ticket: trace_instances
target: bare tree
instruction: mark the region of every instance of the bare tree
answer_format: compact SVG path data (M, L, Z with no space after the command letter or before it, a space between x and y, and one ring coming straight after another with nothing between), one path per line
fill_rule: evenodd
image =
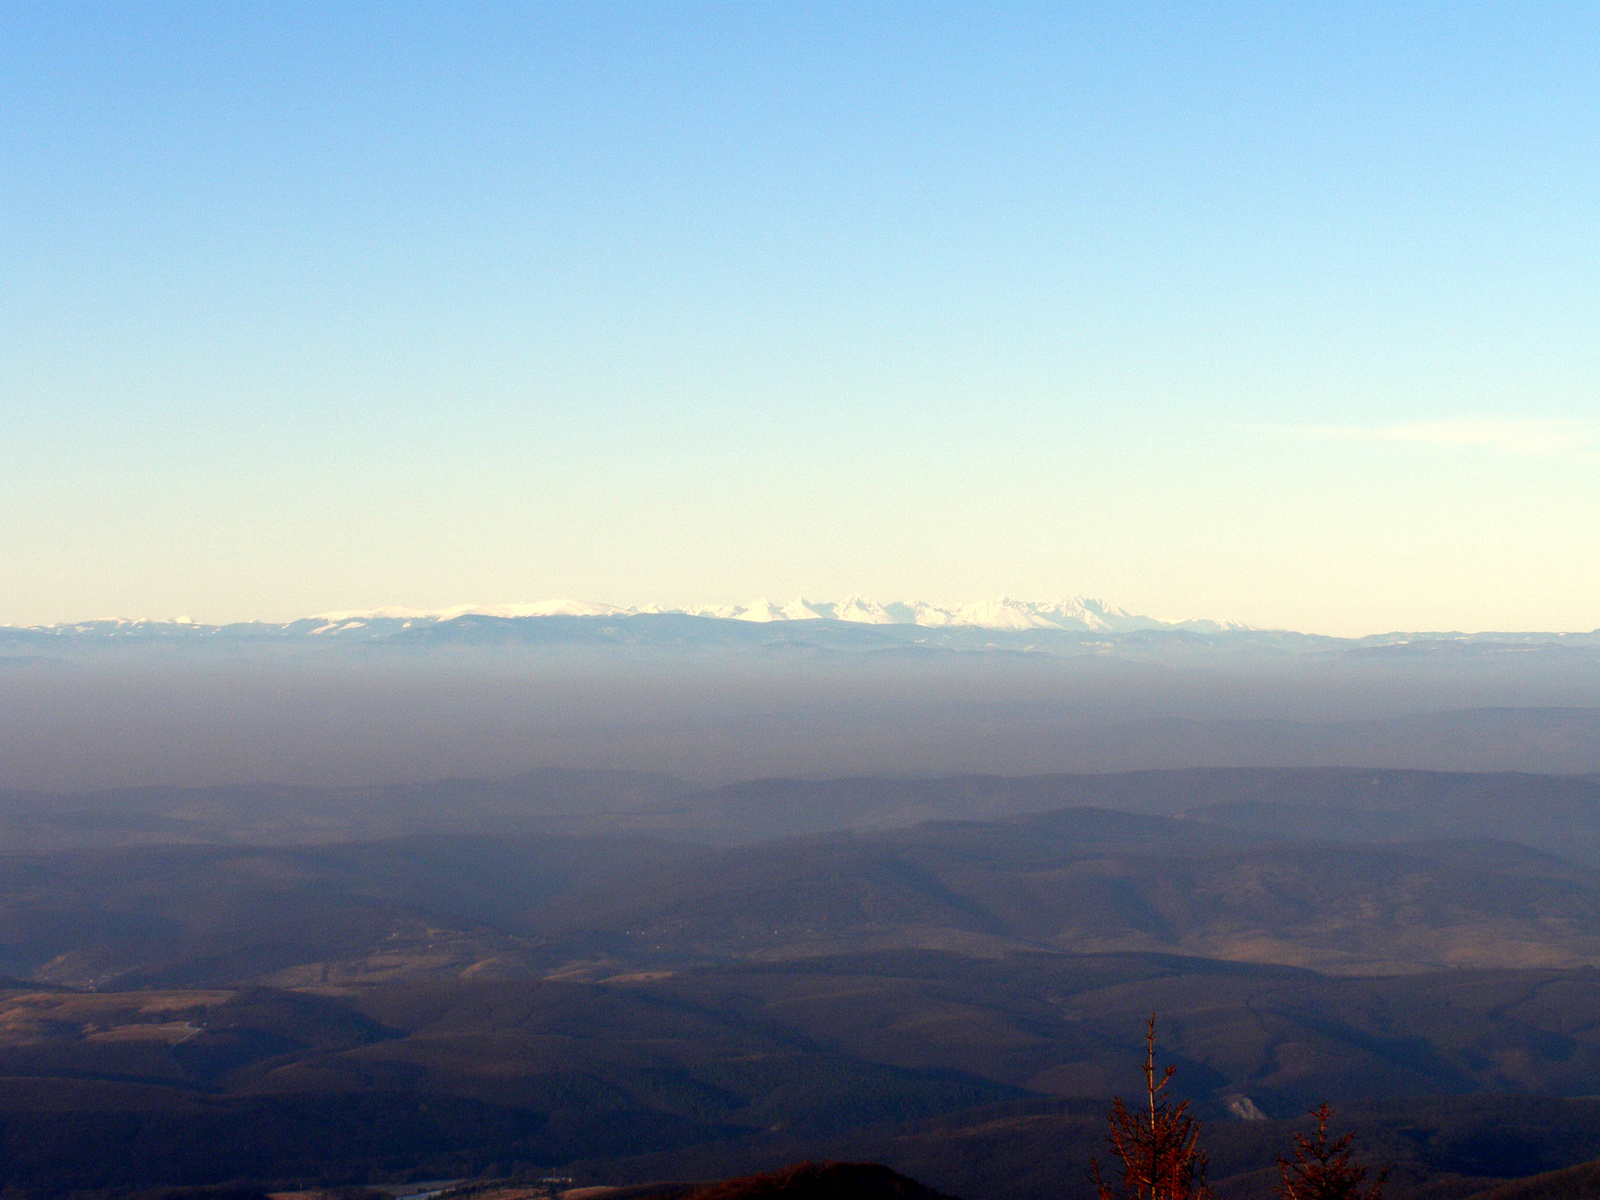
M1311 1113L1318 1121L1315 1137L1294 1133L1293 1160L1281 1157L1277 1161L1282 1174L1282 1181L1275 1190L1285 1200L1381 1200L1382 1188L1390 1169L1385 1167L1370 1184L1362 1188L1370 1169L1352 1161L1350 1145L1354 1134L1347 1134L1336 1141L1329 1142L1327 1128L1333 1112L1326 1102Z
M1156 1019L1153 1013L1147 1024L1147 1057L1144 1067L1147 1089L1147 1104L1139 1111L1130 1110L1120 1098L1113 1099L1107 1140L1122 1166L1120 1182L1108 1182L1102 1177L1098 1160L1093 1161L1093 1175L1101 1200L1211 1200L1205 1180L1206 1158L1199 1148L1200 1121L1190 1113L1187 1099L1174 1106L1164 1093L1177 1068L1168 1065L1158 1080L1155 1062Z

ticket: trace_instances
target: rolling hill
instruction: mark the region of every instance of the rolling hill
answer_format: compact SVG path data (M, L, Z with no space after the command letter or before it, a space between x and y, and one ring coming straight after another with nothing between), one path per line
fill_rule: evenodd
M552 774L424 788L146 791L113 812L141 837L212 829L196 841L0 854L0 957L13 978L0 989L0 1176L27 1195L230 1182L270 1185L558 1171L592 1183L725 1178L809 1158L879 1161L966 1200L1079 1195L1108 1095L1136 1091L1142 1018L1160 1012L1163 1045L1207 1121L1220 1200L1264 1200L1272 1180L1261 1173L1299 1112L1331 1099L1372 1154L1397 1161L1400 1200L1456 1200L1505 1180L1600 1159L1600 1010L1600 873L1588 861L1593 779L1331 771L1228 771L1000 779L767 781L701 792L660 776ZM107 813L12 796L8 812L89 812L86 829Z
M0 792L0 852L27 853L58 850L166 845L320 845L422 834L588 836L630 834L729 846L841 830L884 831L931 821L990 821L1069 808L1095 808L1171 817L1276 841L1382 842L1465 837L1519 842L1589 865L1600 866L1600 779L1591 776L1328 768L1227 768L1013 776L971 775L925 778L756 779L704 790L667 775L628 771L540 769L500 779L465 778L380 787L320 788L259 785L125 788L89 793Z
M1600 1157L1600 1059L1600 971L1454 971L1387 979L1334 979L1299 970L1155 956L1027 955L986 961L946 954L907 953L709 968L595 984L518 980L388 984L292 990L253 988L102 993L10 987L0 995L0 1122L8 1183L58 1191L158 1183L364 1181L374 1172L427 1177L557 1171L590 1183L723 1178L810 1157L882 1161L945 1192L983 1200L1004 1196L1087 1195L1086 1160L1100 1149L1106 1095L1136 1091L1141 1017L1154 1006L1183 1091L1199 1100L1216 1177L1241 1197L1265 1195L1254 1176L1286 1140L1286 1127L1313 1102L1331 1098L1367 1154L1399 1161L1412 1184L1466 1189Z

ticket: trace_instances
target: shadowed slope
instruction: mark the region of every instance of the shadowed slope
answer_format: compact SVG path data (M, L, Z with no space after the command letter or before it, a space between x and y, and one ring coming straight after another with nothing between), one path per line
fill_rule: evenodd
M727 1180L689 1192L689 1200L946 1200L941 1194L880 1164L872 1163L804 1162L770 1172Z

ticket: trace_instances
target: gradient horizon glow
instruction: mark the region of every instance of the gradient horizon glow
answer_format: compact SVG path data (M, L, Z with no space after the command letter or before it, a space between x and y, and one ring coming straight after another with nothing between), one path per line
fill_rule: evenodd
M0 623L104 616L287 619L319 611L578 597L626 606L845 596L955 600L1088 594L1140 613L1347 634L1397 629L1589 629L1600 625L1600 16L1591 5L216 5L11 3L0 6L0 561Z

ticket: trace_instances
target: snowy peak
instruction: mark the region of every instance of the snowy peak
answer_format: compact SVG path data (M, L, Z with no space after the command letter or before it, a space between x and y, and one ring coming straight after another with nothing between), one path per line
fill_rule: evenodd
M1212 633L1246 629L1242 625L1204 621L1168 622L1133 614L1094 598L1074 597L1045 602L1000 598L960 604L939 604L922 601L879 601L860 594L838 601L816 601L799 596L781 605L763 597L732 606L628 607L571 599L486 605L464 604L441 609L390 607L366 610L329 612L286 623L252 622L224 627L196 623L185 618L163 621L98 620L35 628L35 633L121 640L149 637L203 639L227 632L234 635L378 639L419 626L439 625L465 617L518 618L613 618L649 615L675 615L766 624L818 620L882 626L906 626L939 629L966 627L1021 634L1032 630L1109 633L1167 629Z
M533 603L459 606L431 611L397 608L323 614L318 618L330 633L371 621L440 622L467 615L499 617L613 617L655 613L671 613L716 619L763 623L814 620L830 620L861 624L917 626L932 628L973 627L1001 631L1054 630L1084 632L1120 632L1161 629L1187 629L1214 633L1243 626L1206 621L1168 622L1136 615L1092 597L1075 597L1046 602L1024 601L1005 597L962 604L936 604L923 601L880 602L864 595L852 595L841 602L813 601L800 596L782 605L762 597L742 604L674 608L617 606L576 600L553 600Z
M1047 602L1036 602L1002 598L955 605L942 605L919 601L895 601L884 603L857 594L841 602L814 602L799 598L779 607L764 598L739 606L686 610L701 615L712 615L728 619L764 622L782 620L827 619L856 623L887 625L910 625L934 628L965 626L1007 631L1064 630L1083 632L1118 632L1143 629L1180 628L1203 628L1217 630L1237 627L1209 622L1170 623L1135 615L1096 599L1080 597Z

